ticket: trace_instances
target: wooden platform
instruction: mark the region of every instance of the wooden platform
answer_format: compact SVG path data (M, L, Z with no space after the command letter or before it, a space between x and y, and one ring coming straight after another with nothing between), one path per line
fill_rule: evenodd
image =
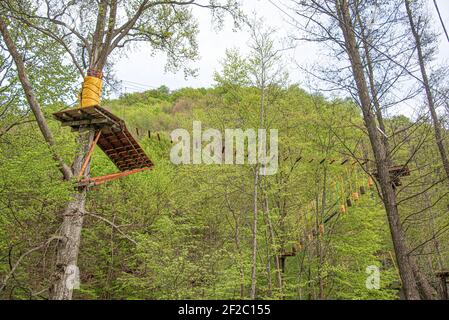
M442 278L440 277L448 278L449 276L449 269L447 270L442 270L438 271L435 273L437 277L438 277Z
M124 121L105 109L98 106L93 107L68 109L53 114L54 118L61 122L63 126L69 126L75 131L81 131L88 128L95 127L96 134L100 133L97 144L101 149L111 160L121 172L124 172L153 167L153 163L127 129Z
M403 185L402 184L400 180L401 177L410 176L410 169L406 166L393 166L389 168L390 177L395 188L396 187ZM376 172L372 175L378 180L379 180L379 176L377 172Z
M62 123L62 126L72 127L74 131L75 129L77 132L80 128L85 127L93 126L99 129L105 127L113 127L117 130L120 131L122 127L126 127L124 121L105 109L98 106L94 107L82 108L75 108L67 109L57 112L53 114L54 118Z

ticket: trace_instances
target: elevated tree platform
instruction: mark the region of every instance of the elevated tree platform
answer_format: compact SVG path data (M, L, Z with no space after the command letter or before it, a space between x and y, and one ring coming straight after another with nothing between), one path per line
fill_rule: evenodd
M410 169L405 165L403 166L393 166L389 168L390 177L395 188L396 187L403 185L402 184L400 180L401 177L410 176ZM379 176L377 172L376 172L372 175L378 180L379 180Z
M77 108L60 111L53 114L54 118L61 122L63 126L71 127L73 131L80 131L86 130L95 129L95 138L86 157L80 176L82 177L89 162L93 151L96 145L105 153L121 172L101 177L98 177L80 180L80 186L98 185L115 179L145 170L151 170L154 165L128 130L123 120L114 115L105 109L98 106L93 107Z
M124 121L105 109L101 107L97 106L92 107L76 108L67 109L54 113L53 116L54 118L62 123L62 126L71 127L74 131L78 131L88 127L93 126L97 129L100 129L106 127L110 127L117 131L121 131L122 128L126 128Z

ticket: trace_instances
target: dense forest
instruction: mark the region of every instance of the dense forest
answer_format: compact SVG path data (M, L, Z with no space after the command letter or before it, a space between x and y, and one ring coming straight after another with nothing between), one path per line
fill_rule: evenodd
M426 10L429 0L354 1L350 0L288 1L283 10L297 18L296 33L288 43L306 41L324 44L325 55L334 62L308 70L315 88L294 83L285 68L289 62L276 32L265 22L245 16L238 1L47 1L5 0L0 7L0 299L203 299L348 300L445 299L445 276L449 275L449 228L448 97L447 66L437 66L433 59L438 48L434 32L437 25ZM227 49L209 88L171 89L163 85L156 89L113 96L119 84L114 77L113 50L124 50L129 43L142 41L167 54L167 69L191 72L188 61L197 58L197 30L191 5L200 4L205 15L211 13L220 27L225 19L233 19L237 28L249 29L248 52ZM127 129L155 166L150 169L96 186L80 184L79 177L98 177L118 172L110 158L96 146L86 169L81 167L99 127L87 126L74 130L53 116L57 111L82 108L83 93L74 105L85 76L95 70L104 72L101 107L123 120ZM224 134L227 128L278 130L275 174L261 174L264 164L174 164L170 157L177 143L172 132L181 128L191 133L199 121L203 130L216 129ZM419 115L407 116L390 110L405 104L419 104ZM79 286L64 288L72 263L79 268Z

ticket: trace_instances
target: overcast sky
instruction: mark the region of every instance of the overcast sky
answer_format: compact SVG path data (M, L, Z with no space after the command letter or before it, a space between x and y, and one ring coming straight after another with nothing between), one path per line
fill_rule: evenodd
M116 65L116 77L123 82L123 92L130 92L143 91L165 85L172 89L177 89L183 87L210 87L213 83L213 73L220 68L220 62L223 58L226 49L237 48L243 52L247 51L247 45L249 37L247 31L232 32L232 22L227 23L223 29L217 33L213 29L207 9L195 9L196 16L199 21L200 29L198 40L200 52L200 59L195 65L198 69L198 77L185 79L182 71L176 74L164 73L165 58L163 54L159 54L154 57L150 56L148 47L142 46L129 53L127 57L121 58ZM273 27L277 30L279 37L285 37L290 29L287 22L288 18L268 0L245 0L243 10L249 14L255 11L259 17L263 18L267 24ZM318 56L311 46L299 45L294 52L289 53L287 57L294 56L295 60L301 64L312 63ZM439 58L440 62L449 62L449 42L441 35ZM447 27L449 27L449 0L437 0L442 15ZM302 78L295 64L291 62L289 70L292 81L300 82ZM436 29L442 32L440 21L435 17ZM428 0L431 10L435 13L432 0Z

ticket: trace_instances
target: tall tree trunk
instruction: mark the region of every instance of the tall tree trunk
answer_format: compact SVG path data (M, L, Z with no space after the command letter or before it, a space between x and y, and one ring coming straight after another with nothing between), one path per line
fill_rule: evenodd
M378 91L375 82L374 67L369 48L369 40L364 26L358 13L357 16L357 20L361 28L361 34L367 69L370 90L375 112L379 127L385 134L386 130L383 119L382 110L378 94ZM417 266L415 259L410 256L410 260L419 291L424 299L431 299L434 295L434 291L432 287L425 276L422 274ZM383 135L381 136L385 151L388 159L391 159L389 143L388 138Z
M254 300L256 298L257 282L257 232L258 210L258 189L259 171L259 167L257 164L255 168L254 182L253 205L253 215L252 238L252 263L251 284L250 299Z
M316 202L316 213L315 228L317 231L317 246L316 246L318 261L318 269L319 291L319 299L324 301L325 297L325 285L322 272L322 268L324 263L325 258L323 250L324 234L325 233L321 234L320 226L323 222L323 219L327 204L326 198L327 196L327 187L328 181L327 166L324 166L323 173L323 188L321 196L321 209L319 203L319 198L317 195ZM318 187L320 184L318 180Z
M376 117L380 128L385 134L386 128L384 122L382 113L382 109L379 98L378 90L376 86L375 79L374 66L369 47L369 41L370 43L369 35L363 24L359 14L357 12L357 20L360 26L361 30L361 38L363 45L363 51L365 55L369 85L372 99L375 110ZM383 141L385 146L386 152L389 152L389 146L388 137L382 136Z
M272 298L273 290L272 278L271 271L272 267L271 258L271 242L269 232L270 231L266 228L265 232L266 246L266 258L267 256L266 263L267 284L267 291L266 289L267 295L268 297ZM267 225L267 222L265 218L265 222ZM265 217L266 219L266 215L264 215Z
M68 282L73 278L73 270L78 268L77 263L81 239L81 235L84 217L87 193L88 189L84 187L79 189L77 193L73 195L72 199L67 205L63 215L63 219L60 234L65 240L60 243L57 249L56 271L54 276L54 280L50 289L50 298L53 300L72 300L73 288ZM104 21L106 14L106 5L107 1L102 1L100 5L97 20L97 24L94 39L92 45L91 62L89 68L96 71L102 71L107 59L107 49L102 42L104 34ZM80 130L79 145L79 151L72 166L73 176L79 175L87 153L94 139L95 132L94 128L89 127ZM90 174L90 163L84 173L84 178L89 178Z
M274 230L273 224L270 216L270 212L269 201L266 188L267 188L266 182L263 183L264 199L264 211L266 218L268 228L269 236L268 235L269 241L268 245L277 249L276 242L276 236ZM274 255L275 267L276 285L280 292L281 296L283 296L282 289L282 274L280 258L277 250ZM269 259L271 258L269 255Z
M344 36L347 53L351 62L352 69L358 92L365 124L374 154L379 181L381 188L382 198L386 211L389 224L399 270L406 297L408 299L418 300L420 297L415 277L408 253L408 247L406 243L405 235L401 225L397 204L396 196L389 173L389 169L391 162L379 133L376 121L371 110L371 101L368 88L365 77L364 70L353 27L349 6L347 0L335 0L336 7L340 22L340 27Z
M58 243L57 251L56 270L52 280L52 285L50 289L50 299L55 300L71 300L74 288L72 281L76 279L78 275L73 273L78 271L78 257L81 240L81 234L84 218L87 193L87 189L83 187L77 193L73 195L71 200L64 211L62 218L63 219L60 232L60 236L64 239ZM85 157L94 138L95 131L92 128L87 131L80 134L79 141L80 145L79 152L73 164L74 175L78 176L80 172ZM86 169L85 176L88 177L90 172L90 165Z
M410 263L415 277L418 289L423 300L431 300L435 298L437 294L435 290L431 285L419 267L415 257L412 256L408 259L410 259Z
M245 296L245 276L244 265L242 262L243 257L243 253L241 248L240 233L240 215L237 215L234 210L233 210L228 198L227 191L226 189L225 193L225 197L228 207L232 214L234 219L235 226L234 239L238 255L238 259L240 278L240 299L244 300Z
M430 85L429 80L426 69L421 39L413 18L413 14L410 5L409 0L404 1L406 7L407 13L409 20L411 30L414 37L418 56L418 60L422 76L422 81L426 94L428 105L434 128L435 139L446 174L449 184L449 162L446 149L445 149L442 131L441 126L435 106L435 102Z

